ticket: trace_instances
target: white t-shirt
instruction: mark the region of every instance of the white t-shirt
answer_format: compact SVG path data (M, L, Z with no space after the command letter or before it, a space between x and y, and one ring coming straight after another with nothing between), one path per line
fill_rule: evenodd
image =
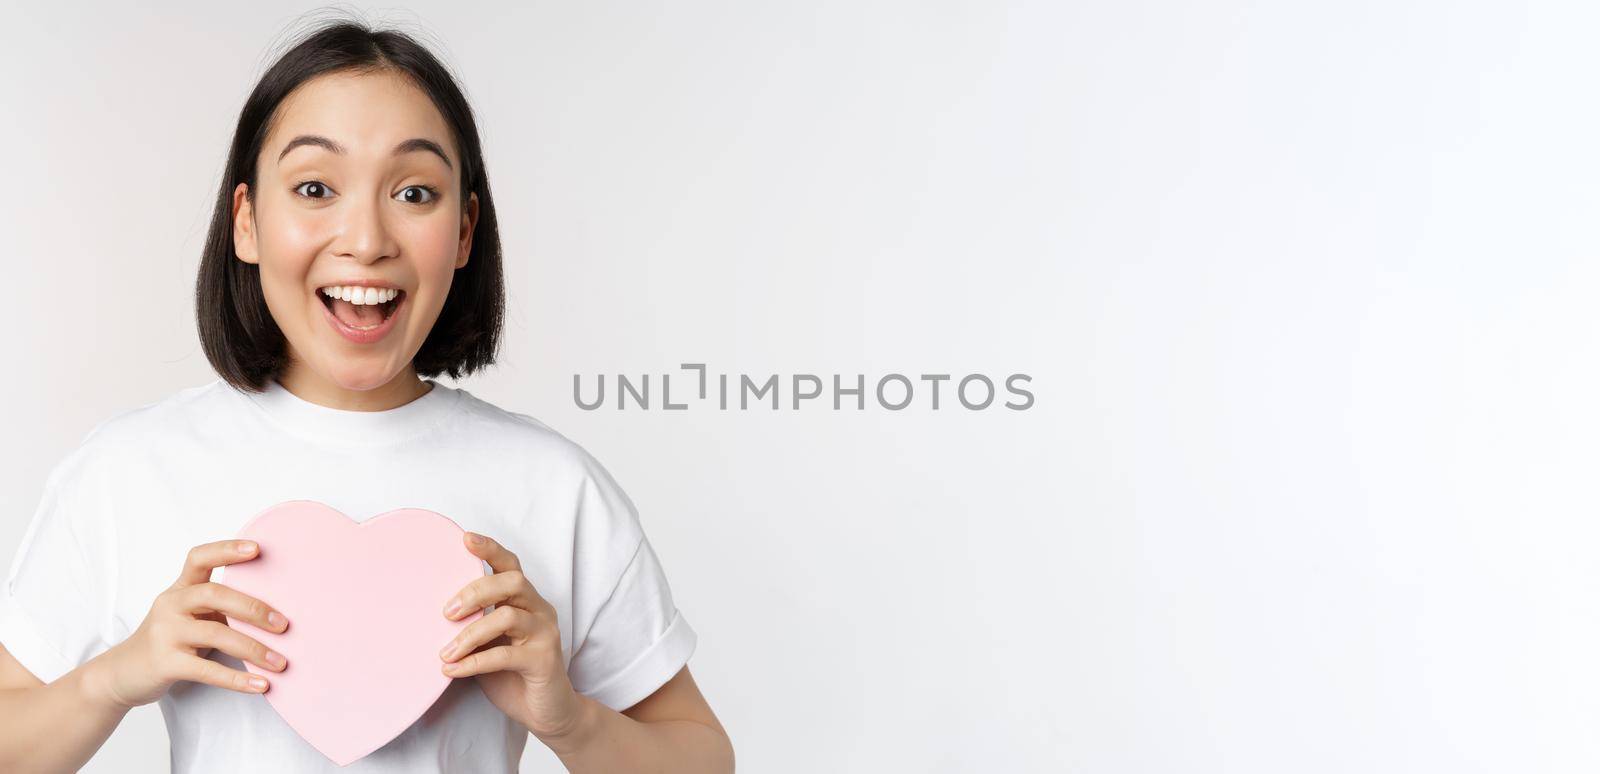
M514 552L535 589L557 609L564 655L574 689L619 712L648 696L686 665L697 637L675 606L661 564L643 532L634 505L602 466L582 448L529 416L505 411L461 389L434 382L428 393L398 408L374 412L336 410L303 400L272 380L264 394L244 394L219 380L115 416L99 424L53 469L0 592L0 643L37 677L49 683L129 636L145 617L155 596L173 583L191 546L233 537L248 519L271 505L296 498L322 501L358 521L404 506L441 512L468 530L487 534ZM455 679L431 708L400 737L342 769L302 740L274 711L265 698L187 681L177 683L159 702L170 734L172 772L359 773L515 772L529 735L488 700L472 677ZM209 657L236 670L244 666L232 656L213 650Z

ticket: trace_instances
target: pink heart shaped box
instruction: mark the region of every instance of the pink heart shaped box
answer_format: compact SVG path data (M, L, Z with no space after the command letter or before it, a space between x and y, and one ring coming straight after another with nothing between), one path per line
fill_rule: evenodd
M288 666L281 674L245 662L246 669L270 680L265 698L292 729L336 764L344 766L382 747L423 715L453 679L441 672L440 649L483 612L453 622L442 615L445 604L462 587L485 574L485 564L464 547L462 527L440 513L418 508L393 509L359 524L332 507L316 501L294 500L273 505L246 522L237 537L258 542L257 558L221 568L219 582L265 602L289 618L287 631L279 635L227 616L227 624L286 656Z

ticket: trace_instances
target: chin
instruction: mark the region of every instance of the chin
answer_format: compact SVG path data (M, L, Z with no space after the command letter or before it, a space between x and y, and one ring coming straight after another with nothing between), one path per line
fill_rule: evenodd
M324 377L333 384L345 390L354 391L364 391L379 388L389 383L400 373L398 368L393 369L381 368L375 365L369 366L347 362L323 372Z

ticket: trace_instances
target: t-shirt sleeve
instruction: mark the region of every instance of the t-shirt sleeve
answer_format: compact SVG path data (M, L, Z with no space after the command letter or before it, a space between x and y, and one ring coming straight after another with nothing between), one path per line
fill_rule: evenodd
M567 672L575 690L619 712L635 705L672 678L687 662L696 647L697 635L675 605L661 562L644 533L633 503L598 462L586 457L590 468L578 505L575 558L573 654Z
M81 446L58 463L49 474L35 512L16 551L0 591L0 644L37 678L49 684L112 646L113 540L106 501L90 476L88 448Z

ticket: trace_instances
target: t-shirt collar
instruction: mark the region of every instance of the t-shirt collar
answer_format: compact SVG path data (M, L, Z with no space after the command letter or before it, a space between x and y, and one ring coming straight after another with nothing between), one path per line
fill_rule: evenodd
M456 408L461 398L461 391L430 379L422 380L431 386L427 392L407 403L387 410L367 411L337 409L312 402L295 395L274 378L269 378L262 393L245 393L250 400L283 429L309 439L340 446L370 446L392 444L417 436L434 426Z

